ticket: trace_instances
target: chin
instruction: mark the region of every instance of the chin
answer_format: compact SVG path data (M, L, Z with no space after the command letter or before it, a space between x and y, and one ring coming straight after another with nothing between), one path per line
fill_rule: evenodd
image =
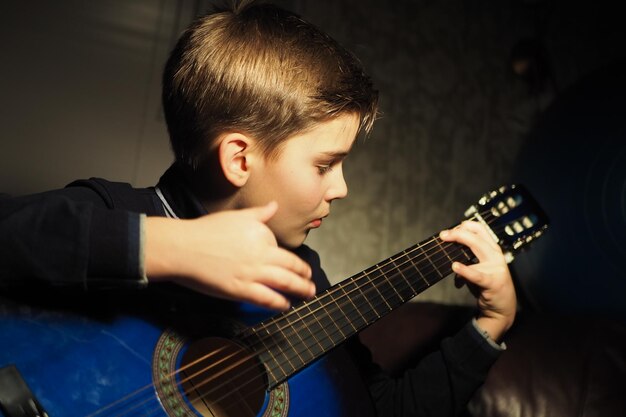
M300 235L295 235L289 236L282 238L277 238L278 244L282 247L288 249L295 249L302 245L306 239L309 231L308 230Z

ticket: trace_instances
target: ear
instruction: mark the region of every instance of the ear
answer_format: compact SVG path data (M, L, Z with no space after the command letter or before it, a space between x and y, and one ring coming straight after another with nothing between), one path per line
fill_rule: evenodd
M219 159L220 165L226 179L232 184L237 187L242 187L247 181L250 174L249 163L249 159L254 143L252 139L245 135L238 133L227 133L222 138L218 145Z

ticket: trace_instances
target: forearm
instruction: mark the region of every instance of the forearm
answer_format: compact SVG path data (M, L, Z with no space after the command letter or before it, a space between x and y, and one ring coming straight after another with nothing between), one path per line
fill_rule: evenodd
M414 367L406 370L401 377L393 378L372 363L365 348L358 349L352 344L352 349L362 369L379 417L436 416L453 416L462 412L476 389L483 383L490 368L499 355L501 350L488 342L470 322L456 336L442 340L440 350L425 357Z
M0 207L0 286L19 286L34 282L41 282L54 285L75 285L89 288L95 286L136 286L142 284L139 257L140 216L124 211L110 210L88 201L74 201L61 191L19 198L2 200Z

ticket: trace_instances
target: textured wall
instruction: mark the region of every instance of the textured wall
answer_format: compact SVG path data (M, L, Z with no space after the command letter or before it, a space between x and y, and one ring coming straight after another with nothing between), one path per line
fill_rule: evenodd
M346 173L351 190L348 200L339 203L324 228L311 237L311 243L321 252L325 267L334 279L344 277L435 233L461 219L463 211L483 193L507 182L513 162L536 105L527 95L523 87L511 74L508 62L511 46L525 32L525 18L515 6L498 2L472 5L467 2L450 0L438 2L397 1L392 3L372 1L325 2L324 7L309 3L303 7L303 13L341 39L357 53L373 76L381 94L382 116L370 138L363 140L348 160ZM419 298L453 302L469 302L466 291L457 291L449 281L431 289Z
M325 267L333 280L346 277L434 233L460 218L465 208L484 192L508 182L519 151L530 129L558 92L577 82L582 76L623 56L626 50L626 33L614 5L559 1L509 1L493 2L450 0L430 1L399 0L392 2L369 0L322 1L298 1L298 8L307 17L337 37L361 58L381 92L382 117L370 138L361 143L347 161L347 175L351 193L346 201L337 203L333 214L322 230L316 231L309 242L320 251ZM551 80L544 91L530 94L528 85L513 75L510 60L512 47L522 38L539 38L545 47ZM466 291L458 291L449 280L423 294L418 299L460 303L473 303ZM558 187L558 181L568 181L554 172L554 187ZM533 164L532 155L527 155L524 164Z
M623 31L614 6L581 4L564 1L397 0L392 2L369 0L281 0L281 4L296 11L329 32L359 56L380 90L382 116L370 137L360 141L346 162L346 176L351 190L348 199L337 203L325 226L311 234L309 244L319 251L331 281L347 277L459 220L465 208L486 191L508 181L516 155L533 120L550 99L550 95L531 96L523 83L512 75L509 63L510 48L522 37L537 36L544 38L559 86L570 84L594 67L601 66L623 52ZM30 192L59 186L76 177L102 176L143 186L153 184L171 159L160 109L158 80L162 64L176 34L193 13L203 8L203 1L112 0L94 3L66 0L59 2L14 2L0 16L4 57L0 72L3 135L0 140L0 190L13 193ZM428 291L420 298L467 304L471 300L447 282Z

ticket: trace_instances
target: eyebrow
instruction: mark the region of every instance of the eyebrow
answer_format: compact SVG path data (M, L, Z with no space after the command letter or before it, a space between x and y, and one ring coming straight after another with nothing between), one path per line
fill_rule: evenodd
M345 158L348 154L348 152L336 151L337 152L329 151L327 152L320 152L321 155L334 158Z
M344 159L347 155L348 157L348 152L344 152L336 151L338 152L329 151L327 152L321 152L319 153L319 157L325 158L336 159Z

